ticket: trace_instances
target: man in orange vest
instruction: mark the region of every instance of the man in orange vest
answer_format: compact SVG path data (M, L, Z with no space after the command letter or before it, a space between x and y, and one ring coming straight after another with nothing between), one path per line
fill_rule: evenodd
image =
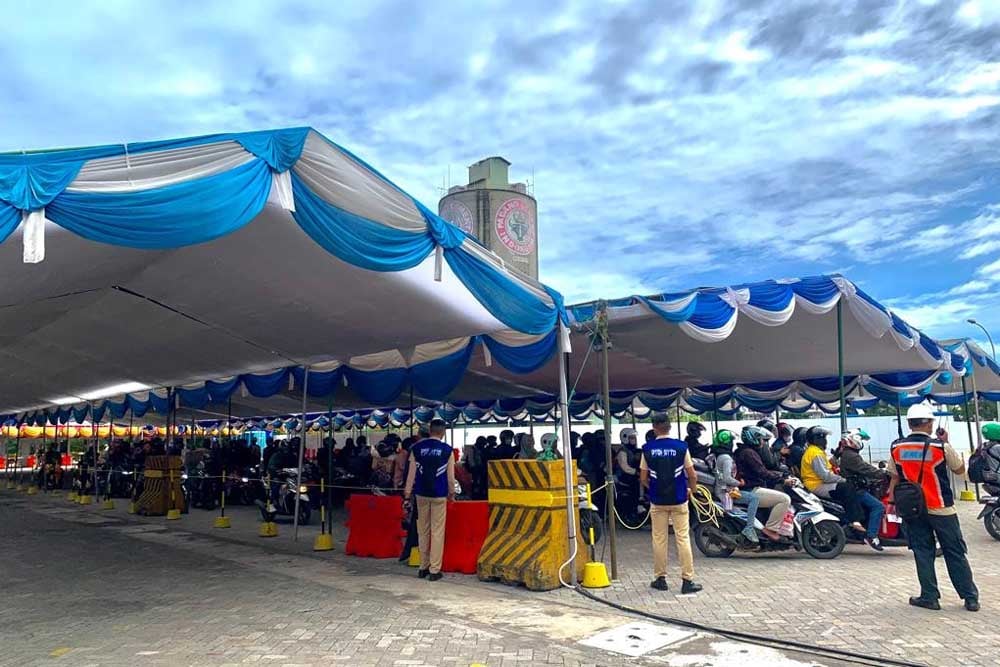
M913 552L921 590L920 595L909 599L911 605L932 610L941 610L935 569L935 537L940 544L952 584L969 611L980 610L979 596L966 555L966 548L954 503L954 494L948 474L949 469L957 475L965 475L965 464L949 443L933 437L934 416L930 407L924 402L909 407L907 417L910 435L896 440L891 446L887 468L892 478L889 491L891 497L901 477L921 486L927 510L922 517L904 520L910 547Z

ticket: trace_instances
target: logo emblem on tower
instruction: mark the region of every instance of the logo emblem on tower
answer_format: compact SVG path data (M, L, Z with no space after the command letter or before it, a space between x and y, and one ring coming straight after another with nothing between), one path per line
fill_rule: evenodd
M441 217L455 225L471 236L475 236L474 222L471 210L462 202L451 199L442 204L440 213Z
M498 209L495 222L497 236L501 243L513 253L519 255L528 255L532 253L535 247L535 224L534 217L527 203L522 199L511 198L505 201Z

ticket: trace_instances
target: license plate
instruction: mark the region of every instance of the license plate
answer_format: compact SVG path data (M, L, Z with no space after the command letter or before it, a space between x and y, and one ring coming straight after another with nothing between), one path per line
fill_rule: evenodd
M902 524L902 519L896 515L888 514L886 516L886 520L891 523Z

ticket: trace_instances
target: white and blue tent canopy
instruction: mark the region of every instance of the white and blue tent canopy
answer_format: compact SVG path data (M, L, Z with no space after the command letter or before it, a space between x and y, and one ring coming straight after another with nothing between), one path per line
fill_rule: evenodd
M840 276L821 276L799 280L773 281L729 288L704 288L679 294L626 298L607 303L611 348L609 356L613 412L621 413L631 404L662 410L681 400L681 408L693 413L742 407L763 412L838 408L836 305L841 302L845 353L845 389L854 408L869 407L879 400L920 400L935 386L965 372L962 351L943 348ZM313 371L310 410L320 413L331 403L339 410L369 405L409 410L403 386L414 387L414 405L443 401L443 406L425 407L450 420L508 419L527 411L536 417L552 413L556 388L556 332L529 334L508 331L415 347L420 363L411 365L397 352L377 353ZM270 373L206 383L181 390L181 406L210 409L221 418L226 399L235 395L232 414L238 418L293 413L299 399L285 381L301 371L280 368ZM597 355L589 348L598 307L594 302L570 307L574 353L570 360L570 380L578 386L570 410L576 417L595 411L601 375Z
M196 405L207 395L216 403L225 394L275 395L295 369L319 364L314 382L342 380L374 383L381 371L416 367L429 360L462 358L480 343L479 334L551 336L563 312L559 294L514 272L455 227L435 215L357 157L309 128L217 135L169 141L0 155L0 362L6 371L0 381L0 413L37 419L83 412L95 400L97 409L165 410L168 387L182 387L175 395ZM422 368L426 385L434 385L434 366ZM103 398L136 387L131 393Z

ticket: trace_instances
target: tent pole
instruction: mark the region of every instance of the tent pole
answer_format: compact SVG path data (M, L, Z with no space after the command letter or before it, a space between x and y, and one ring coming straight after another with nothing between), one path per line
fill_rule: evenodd
M714 433L718 433L719 428L718 425L718 410L719 406L718 403L717 392L713 390L713 409L712 413L713 417L713 421Z
M293 519L294 525L294 541L298 540L300 497L300 491L302 484L302 477L306 432L306 425L309 371L309 366L304 367L302 394L302 417L300 426L301 432L301 436L298 455L297 480L295 492L295 514Z
M676 415L678 434L677 438L680 440L683 440L682 428L681 411L681 396L682 395L678 394L676 406Z
M837 320L837 344L839 400L841 433L847 432L847 412L845 396L844 352L843 339L843 321L842 312L843 298L838 300L836 308Z
M970 408L968 400L967 385L965 376L962 376L961 380L963 393L964 409L968 433L970 452L974 451L973 444L972 422L970 418ZM975 488L977 501L979 500L980 492L979 484L975 484Z
M411 384L409 391L409 408L410 416L409 423L409 434L411 438L414 434L415 421L414 410L413 393L413 389Z
M326 481L327 489L327 498L325 499L327 504L328 533L332 534L332 499L333 491L332 487L333 475L333 453L335 442L334 437L333 404L333 391L331 393L328 403L328 413L329 441L327 447L327 477Z
M574 555L571 564L573 575L573 582L576 583L576 557L578 548L577 537L577 515L575 505L576 490L574 484L575 473L570 444L571 440L571 431L567 377L568 359L569 353L566 349L566 340L568 333L560 321L559 342L559 408L561 432L563 444L563 456L564 478L566 497L568 554Z
M617 550L615 504L615 489L613 473L611 423L610 389L608 353L610 345L608 331L607 302L601 301L598 322L598 332L601 338L602 373L601 378L603 413L603 424L605 440L605 471L606 515L608 522L608 532L610 549L611 569L611 579L618 579L617 556Z
M979 397L975 375L975 371L973 366L973 372L971 376L973 400L973 405L976 424L976 439L977 447L981 448L983 443L982 438L981 422L979 402ZM977 501L979 496L979 487L977 483L976 489ZM970 451L972 447L971 437L970 439Z
M93 483L93 491L92 495L96 497L98 494L98 484L97 471L98 449L99 442L98 439L99 425L95 417L93 401L90 405L91 413L92 428L94 440L94 455L92 463ZM43 429L43 436L44 434L44 427Z
M898 436L901 438L905 436L904 435L902 426L901 409L900 400L897 392L895 408L896 408L896 415Z

